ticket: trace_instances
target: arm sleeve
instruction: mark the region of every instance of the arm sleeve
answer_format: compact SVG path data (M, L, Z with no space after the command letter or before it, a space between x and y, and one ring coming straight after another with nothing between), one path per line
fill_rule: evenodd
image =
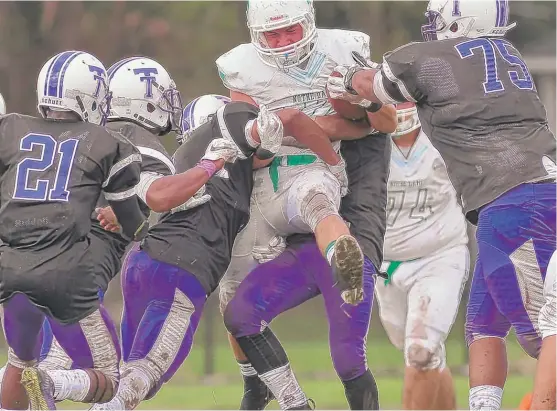
M426 96L420 88L417 79L417 69L419 65L418 59L424 52L421 47L422 43L410 43L384 55L381 71L381 76L374 81L374 91L379 98L382 90L392 101L389 103L406 101L413 102L418 102Z
M253 120L257 118L259 110L256 106L243 102L231 102L220 108L213 120L217 122L223 138L234 141L245 158L249 157L255 152L256 148L248 140L246 133L246 125Z

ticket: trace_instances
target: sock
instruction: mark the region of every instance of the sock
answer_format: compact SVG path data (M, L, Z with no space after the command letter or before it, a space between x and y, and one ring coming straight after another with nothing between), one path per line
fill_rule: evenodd
M370 370L366 370L363 374L349 381L342 381L345 389L345 394L351 410L379 410L379 406L378 391L376 382Z
M328 244L325 250L325 255L329 265L332 265L332 259L334 255L335 249L334 247L336 243L336 239Z
M245 361L237 360L242 376L247 377L257 376L257 372L253 367L249 361Z
M53 382L54 386L54 398L56 401L69 400L78 402L82 402L88 394L90 387L90 378L86 371L82 370L52 370L46 372Z
M240 406L240 410L263 410L274 397L265 384L259 377L256 370L253 367L249 361L238 361L239 366L244 382L244 392Z
M308 400L305 394L302 390L291 368L289 362L286 365L272 370L260 375L261 380L266 384L277 400L282 410L301 407L307 404Z
M503 391L500 387L488 385L482 385L470 389L469 394L469 406L471 411L499 410L501 406Z

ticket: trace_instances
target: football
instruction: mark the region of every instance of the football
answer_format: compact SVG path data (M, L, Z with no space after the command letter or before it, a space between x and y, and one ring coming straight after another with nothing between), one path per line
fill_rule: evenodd
M336 99L330 97L327 89L327 96L331 105L337 114L338 113L341 117L351 120L360 120L368 115L365 109L357 105L352 104L344 100ZM331 72L331 76L336 77L341 77L341 74L335 71Z

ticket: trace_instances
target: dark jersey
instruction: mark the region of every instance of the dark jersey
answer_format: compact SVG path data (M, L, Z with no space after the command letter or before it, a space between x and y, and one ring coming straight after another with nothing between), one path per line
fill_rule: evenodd
M349 184L348 194L342 199L339 213L350 225L351 234L356 238L365 256L370 259L377 270L381 265L383 258L383 246L386 224L387 184L391 151L390 136L383 134L374 134L362 139L341 142L341 153L346 163L346 168ZM294 244L309 241L314 238L313 235L297 234L288 237L288 244Z
M151 228L147 237L142 243L142 248L153 258L179 267L195 275L209 294L215 289L229 264L231 251L236 235L248 223L250 199L253 185L251 154L255 151L247 142L245 135L246 124L257 117L258 109L250 104L239 102L231 102L224 106L205 124L195 130L173 156L177 174L194 167L203 156L210 142L214 139L221 138L232 139L239 147L247 159L225 164L225 168L229 175L227 179L215 175L206 183L205 192L211 196L209 201L194 208L176 212L163 214L157 224Z
M90 231L91 221L90 216L94 209L102 189L111 200L124 200L135 195L134 187L139 182L139 163L142 158L133 145L119 134L89 123L47 120L16 114L10 114L0 119L0 240L6 244L10 252L25 252L23 271L34 268L68 250L76 243L83 240Z
M408 44L386 54L382 65L383 87L394 101L415 101L424 131L441 154L446 164L450 178L462 202L465 212L469 213L492 201L510 189L522 183L546 178L548 171L555 163L556 140L549 129L545 109L539 98L531 75L519 52L504 38L452 39Z
M142 158L140 166L140 173L154 173L165 176L174 174L174 166L163 145L156 136L141 126L125 121L112 121L107 124L107 128L124 136L135 146L140 153ZM120 271L121 261L130 242L119 234L106 231L101 226L96 218L97 213L93 212L91 224L91 233L105 243L96 241L91 245L95 252L103 261L99 263L99 286L106 291L109 281ZM150 209L143 201L138 201L145 218L149 217ZM108 207L108 201L101 195L96 207Z

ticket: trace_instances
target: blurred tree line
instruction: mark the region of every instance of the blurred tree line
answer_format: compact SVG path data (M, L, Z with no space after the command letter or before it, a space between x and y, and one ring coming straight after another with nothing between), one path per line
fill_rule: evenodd
M20 2L0 2L0 90L6 98L9 110L26 113L35 113L35 82L40 66L51 56L63 50L76 49L92 52L108 66L122 58L134 55L145 55L155 58L167 68L175 79L186 101L198 95L213 92L225 93L216 72L214 62L217 57L241 42L249 41L249 37L245 22L246 1L127 2L123 1L95 2L24 1ZM420 30L427 1L316 1L317 26L361 30L371 35L373 57L379 61L383 52L410 41L421 39ZM556 3L539 1L512 1L511 6L512 21L519 22L518 28L512 31L510 38L521 48L537 42L552 41L554 51Z

